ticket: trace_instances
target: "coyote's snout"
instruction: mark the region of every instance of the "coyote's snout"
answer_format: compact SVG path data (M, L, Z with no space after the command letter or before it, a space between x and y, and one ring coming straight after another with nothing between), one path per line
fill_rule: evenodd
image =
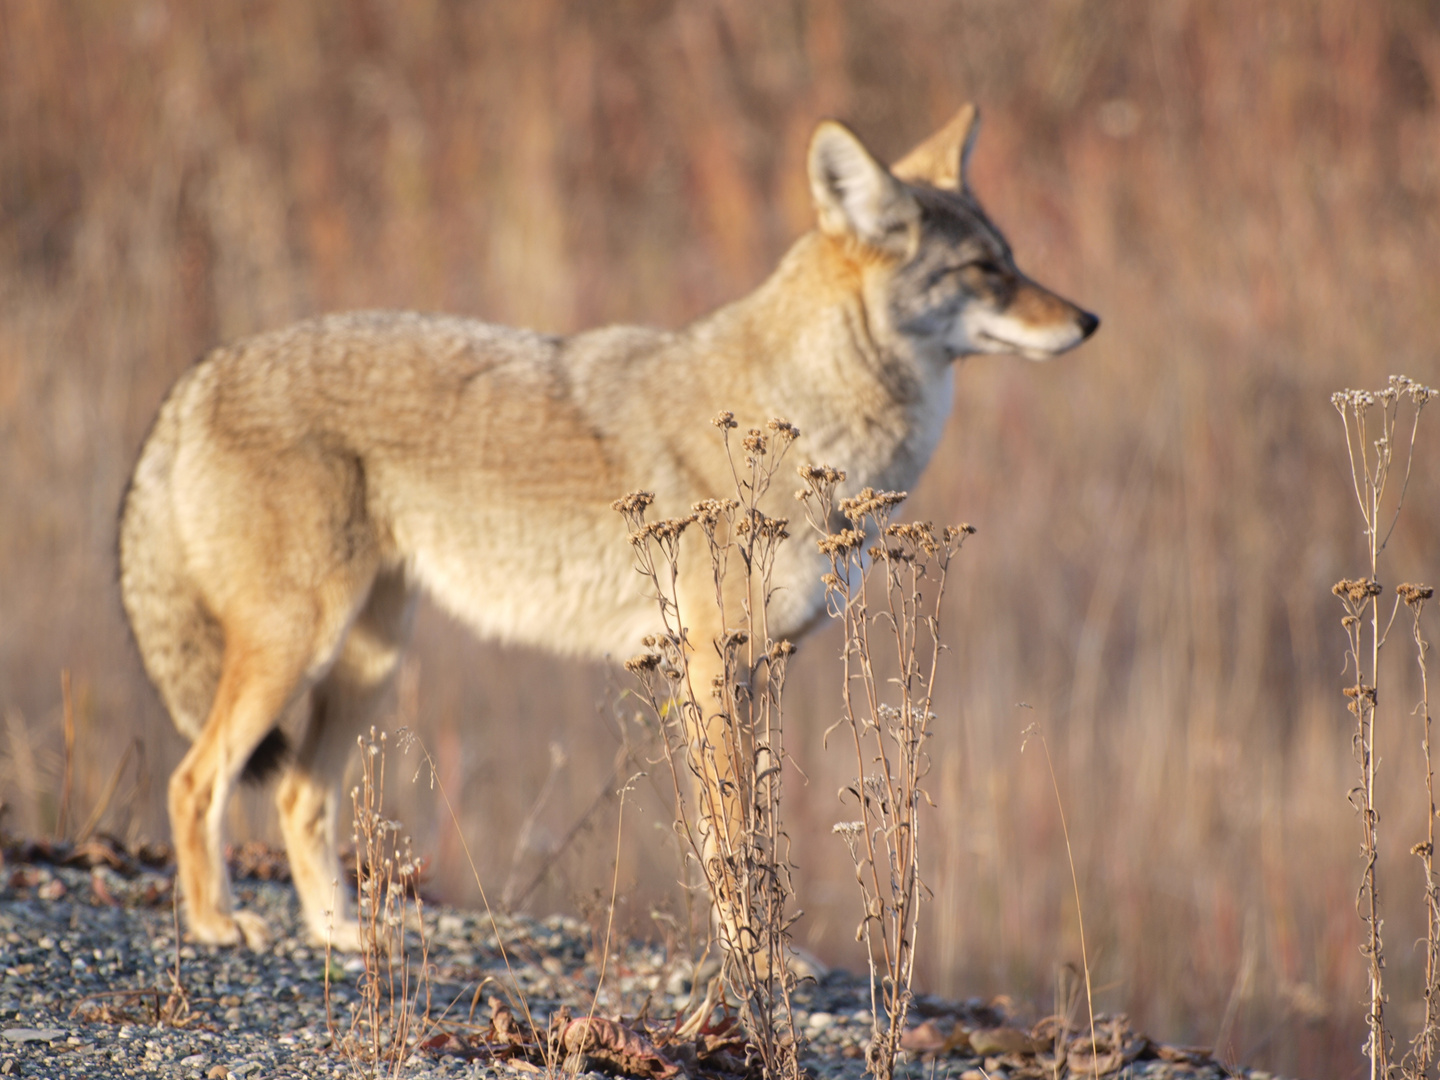
M964 179L977 124L971 107L889 170L840 123L820 124L807 162L818 222L756 291L676 332L617 326L560 338L450 317L376 311L320 318L213 350L175 383L143 448L121 511L120 546L122 596L147 670L190 749L169 783L169 806L189 933L200 942L261 944L268 932L256 915L234 910L221 851L226 802L243 768L276 760L278 719L308 692L308 725L284 761L277 806L296 884L311 932L356 948L357 924L332 908L338 787L356 735L389 688L421 588L481 634L577 654L631 656L657 621L652 602L637 586L623 524L610 502L639 487L655 492L657 513L673 515L730 490L729 470L710 438L709 418L726 408L747 426L783 415L802 432L791 459L833 465L848 473L845 495L865 486L908 490L931 457L951 407L953 360L972 353L1012 352L1043 359L1075 346L1095 330L1097 319L1022 275ZM775 570L771 634L793 638L823 613L825 556L800 543L785 546ZM697 558L678 588L697 642L724 629L704 623L710 568Z

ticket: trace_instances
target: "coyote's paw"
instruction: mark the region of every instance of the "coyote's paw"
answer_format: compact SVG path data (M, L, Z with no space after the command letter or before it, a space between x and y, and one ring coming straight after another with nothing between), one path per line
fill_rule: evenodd
M320 946L328 944L331 949L338 952L357 952L361 950L361 938L359 922L354 919L346 919L320 929L311 928L311 937Z
M219 945L245 945L255 951L266 951L273 941L273 933L264 918L250 911L240 910L228 915L217 914L203 922L190 918L188 938L196 943Z
M233 918L246 945L254 951L266 951L273 942L274 936L268 923L264 918L250 911L240 910L233 913Z

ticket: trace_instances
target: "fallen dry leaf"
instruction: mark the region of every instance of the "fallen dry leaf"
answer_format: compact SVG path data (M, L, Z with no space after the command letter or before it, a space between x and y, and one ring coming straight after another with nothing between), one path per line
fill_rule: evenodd
M922 1023L905 1031L902 1035L900 1042L900 1048L911 1053L924 1054L937 1054L943 1051L948 1036L940 1030L933 1020L927 1020Z
M565 1027L562 1042L568 1052L585 1054L607 1064L628 1076L666 1080L679 1075L680 1069L664 1057L648 1038L612 1020L596 1017L574 1019Z
M97 867L91 874L91 886L92 892L98 902L107 906L116 907L121 906L121 902L111 893Z

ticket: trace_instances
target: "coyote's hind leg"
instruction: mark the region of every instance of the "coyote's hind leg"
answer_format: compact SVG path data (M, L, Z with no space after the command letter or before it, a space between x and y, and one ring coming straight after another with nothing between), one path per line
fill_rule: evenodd
M328 940L340 951L356 951L360 948L359 929L350 907L336 851L336 824L344 770L355 745L355 738L388 694L413 615L414 596L399 571L380 573L331 670L312 690L311 717L307 731L277 793L277 806L290 864L309 932L318 941Z
M246 944L257 949L266 947L271 936L263 919L253 913L234 910L223 852L223 819L231 792L246 762L300 688L304 673L304 655L272 642L245 642L232 633L227 639L221 676L208 720L169 782L169 810L188 931L192 939L206 944Z

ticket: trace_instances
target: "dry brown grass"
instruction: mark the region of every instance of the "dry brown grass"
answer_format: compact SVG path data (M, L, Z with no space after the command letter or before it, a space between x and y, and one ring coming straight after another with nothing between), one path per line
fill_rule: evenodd
M814 119L837 114L894 156L972 96L986 112L974 180L1023 264L1106 319L1085 351L1041 369L1009 359L970 363L959 378L956 419L907 513L981 526L953 592L932 748L944 855L929 873L934 949L918 960L918 984L940 992L1048 999L1056 964L1080 959L1063 843L1043 762L1018 755L1023 727L1043 720L1066 797L1101 1008L1125 1010L1157 1037L1224 1044L1236 1058L1308 1075L1358 1068L1366 965L1357 950L1348 719L1335 697L1344 647L1327 589L1361 557L1328 392L1403 370L1434 385L1440 274L1440 24L1421 2L1044 2L647 3L600 10L576 1L220 5L20 0L0 7L0 777L11 830L53 830L64 762L59 670L73 671L73 820L85 820L132 737L144 745L100 827L165 835L161 783L182 752L128 645L114 589L114 517L125 475L166 385L208 345L312 312L363 305L439 308L557 331L626 318L672 325L753 285L810 217L801 158ZM534 824L527 858L537 867L609 782L613 727L589 721L605 684L595 670L559 680L549 660L475 645L432 611L422 613L407 706L436 756L486 880L500 880L556 739L570 746L564 793ZM828 638L812 641L790 672L792 750L813 778L789 803L806 919L796 933L828 959L856 963L849 859L830 836L834 791L854 768L818 745L839 710ZM1418 477L1392 548L1395 580L1431 580L1440 537L1440 469ZM454 830L426 793L398 792L396 805L456 900L473 896ZM618 916L637 925L669 889L674 859L660 844L628 844ZM610 880L609 844L558 861L532 903L555 907ZM1401 793L1424 787L1424 766L1408 735L1380 731L1377 752ZM1391 950L1392 1016L1420 1010L1421 954ZM1390 835L1423 838L1420 813L1379 794ZM1395 943L1424 939L1424 920L1394 911L1386 930ZM266 802L237 810L236 838L272 827ZM1396 674L1396 701L1418 697L1414 672ZM1380 854L1401 872L1411 861L1398 841ZM626 814L644 839L660 813ZM592 827L612 836L614 798Z

